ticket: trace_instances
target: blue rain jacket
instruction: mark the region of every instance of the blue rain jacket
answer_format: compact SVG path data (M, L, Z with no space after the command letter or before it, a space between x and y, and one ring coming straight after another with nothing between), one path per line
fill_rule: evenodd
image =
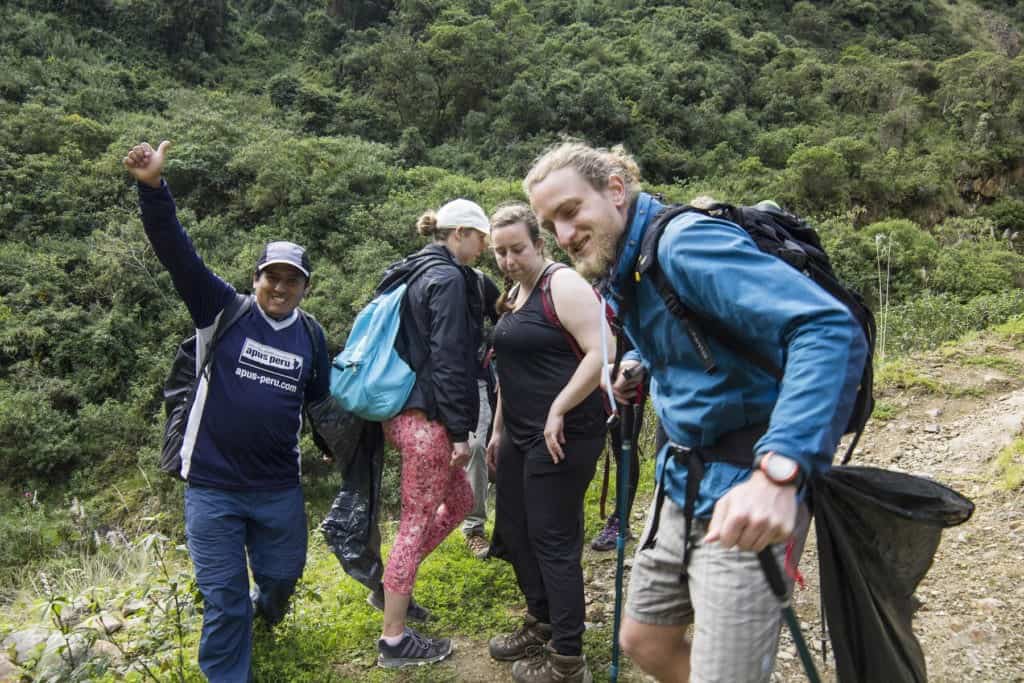
M656 411L671 441L687 447L711 447L722 435L747 426L769 423L769 429L754 447L757 454L773 451L797 460L804 473L827 470L851 413L866 356L866 341L860 327L844 305L803 274L772 255L760 251L746 232L734 223L693 213L681 214L666 227L657 248L660 267L685 305L717 319L736 333L744 343L785 369L782 382L734 354L709 336L707 340L718 367L714 374L707 374L680 321L669 312L648 277L636 284L633 270L644 232L664 205L646 193L639 194L610 280L610 302L616 310L627 287L636 287L634 300L622 323L635 349L625 357L639 357L651 377L651 393ZM721 462L710 463L702 481L694 516L709 518L719 497L749 477L752 470ZM666 494L682 507L685 497L686 468L667 456L667 445L657 456L657 477L665 467Z

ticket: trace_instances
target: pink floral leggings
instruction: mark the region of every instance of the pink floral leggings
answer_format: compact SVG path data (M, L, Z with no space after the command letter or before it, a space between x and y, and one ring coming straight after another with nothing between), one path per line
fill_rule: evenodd
M388 442L399 451L402 457L401 488L401 515L399 529L390 553L383 577L383 585L389 592L411 595L419 564L465 517L473 506L472 490L463 468L450 467L452 444L443 425L427 419L421 410L409 410L383 423L384 434Z

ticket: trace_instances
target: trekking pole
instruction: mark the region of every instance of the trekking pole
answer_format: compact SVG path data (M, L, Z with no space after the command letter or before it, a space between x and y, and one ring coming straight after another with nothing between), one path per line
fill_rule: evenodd
M781 610L795 644L808 679L812 683L822 683L804 638L790 601L786 595L786 589L782 574L770 545L758 554L758 559L772 591L780 601Z
M619 425L622 438L616 487L617 511L619 526L616 542L616 565L614 610L612 642L612 656L609 674L610 679L613 683L618 680L619 666L619 649L618 636L621 622L625 548L629 530L628 508L630 473L629 471L634 443L635 406L630 402L622 406L622 418Z

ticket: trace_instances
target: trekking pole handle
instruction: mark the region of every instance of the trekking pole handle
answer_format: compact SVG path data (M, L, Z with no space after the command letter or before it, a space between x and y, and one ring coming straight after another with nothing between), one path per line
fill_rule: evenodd
M627 380L632 380L638 373L643 371L642 366L638 365L623 369L621 375ZM638 405L643 404L644 392L644 386L642 382L641 384L637 385L635 395L632 400L633 404Z
M757 554L757 556L763 572L767 580L772 591L781 602L788 602L786 598L786 586L780 569L772 550L772 546L768 546Z

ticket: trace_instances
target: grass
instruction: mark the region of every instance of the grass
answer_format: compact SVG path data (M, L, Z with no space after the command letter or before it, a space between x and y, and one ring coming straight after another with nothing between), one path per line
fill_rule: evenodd
M876 369L875 378L876 386L880 389L899 389L921 394L938 394L943 393L943 388L940 382L924 375L915 370L906 359L895 359L883 363Z
M1019 436L1013 442L1002 449L996 457L995 462L996 475L999 479L999 485L1006 490L1016 490L1024 486L1024 436Z
M381 626L381 615L365 602L367 590L343 573L337 559L321 544L313 544L304 578L289 615L271 634L264 632L258 636L255 648L255 666L264 680L299 681L396 680L397 673L376 669L376 642ZM469 555L458 533L454 533L422 564L416 586L417 600L432 608L437 618L424 631L431 635L475 637L511 626L515 622L507 607L521 602L511 569L506 563L496 561L480 562Z
M1001 337L1019 346L1024 344L1024 315L1019 315L1011 318L1005 322L993 328L994 332Z
M900 413L900 408L891 403L881 400L877 400L871 415L871 420L882 421L886 421L894 419Z
M975 356L968 356L961 358L959 362L963 365L989 368L1011 374L1019 374L1024 372L1021 364L1009 358L1003 356L991 355L977 355Z
M339 481L334 473L321 472L322 478L306 487L311 539L306 570L294 596L289 614L272 632L259 628L255 631L254 664L258 681L286 681L297 683L419 681L458 680L459 670L450 666L421 668L396 672L376 668L376 641L381 629L381 614L364 602L368 591L342 571L340 564L324 544L316 527L328 509ZM427 634L449 636L476 643L482 654L488 637L518 627L526 607L509 564L499 560L479 561L470 555L459 532L453 533L422 563L415 588L416 599L432 609L436 618L424 630ZM137 543L67 559L47 568L51 584L70 599L85 595L93 604L116 603L130 595L136 595L158 580L150 550ZM30 626L40 612L38 583L28 577L14 598L0 609L0 634ZM606 681L610 655L612 604L606 606L604 623L588 630L584 638L585 651L596 681ZM653 416L649 410L640 442L643 460L638 498L633 511L642 511L653 490ZM585 526L588 540L603 524L600 508L604 455L585 498ZM190 682L203 680L195 660L202 615L188 615L184 678ZM607 511L613 511L615 503L615 464L611 463ZM170 559L174 571L191 571L183 552ZM393 522L384 525L385 554L396 529ZM93 678L98 681L119 681L111 671ZM621 672L629 671L629 664L623 661Z

